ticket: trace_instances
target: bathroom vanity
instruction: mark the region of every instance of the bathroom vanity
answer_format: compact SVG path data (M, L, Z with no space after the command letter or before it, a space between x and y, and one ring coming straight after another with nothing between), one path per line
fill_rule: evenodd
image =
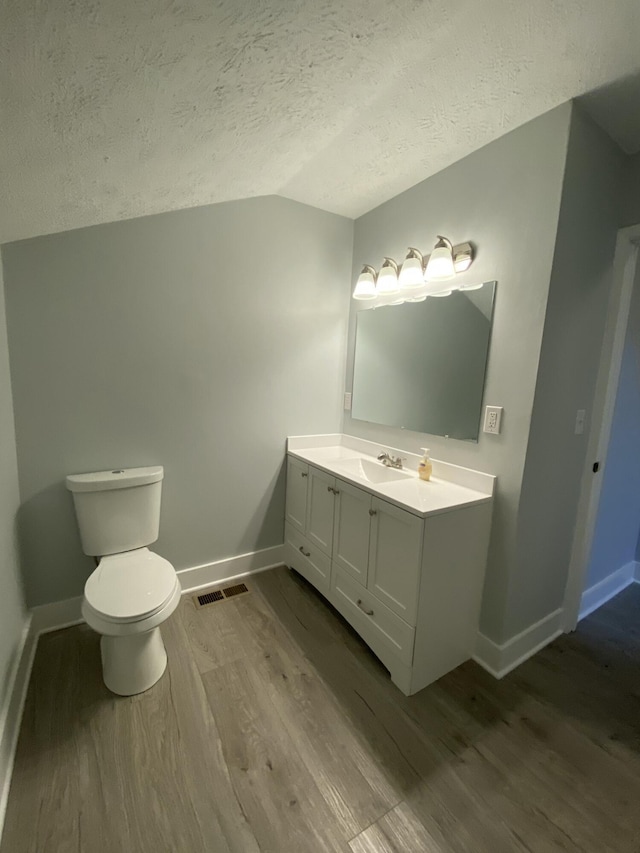
M345 435L289 437L287 452L287 482L285 539L285 563L302 575L344 616L389 670L393 681L405 695L413 694L472 656L476 637L490 530L494 476L433 460L433 479L421 482L416 472L420 456L392 449L390 454L404 458L402 470L386 467L376 457L385 447Z

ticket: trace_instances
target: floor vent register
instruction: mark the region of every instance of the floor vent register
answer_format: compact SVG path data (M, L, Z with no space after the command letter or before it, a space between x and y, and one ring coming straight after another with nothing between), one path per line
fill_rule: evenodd
M246 584L240 583L228 587L222 588L210 589L202 592L194 596L194 600L197 606L201 608L248 592L250 591Z

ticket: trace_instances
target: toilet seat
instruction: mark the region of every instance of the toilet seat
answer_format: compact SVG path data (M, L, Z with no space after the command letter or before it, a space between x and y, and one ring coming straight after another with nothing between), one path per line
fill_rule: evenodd
M111 623L124 624L145 620L160 612L175 595L179 582L174 568L170 562L144 547L127 552L104 556L85 584L85 604L100 618Z

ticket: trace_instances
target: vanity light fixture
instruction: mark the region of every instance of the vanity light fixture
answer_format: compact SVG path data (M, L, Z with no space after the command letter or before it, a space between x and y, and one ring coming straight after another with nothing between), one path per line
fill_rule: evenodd
M409 247L405 261L403 262L399 276L399 285L401 290L417 288L422 286L424 282L424 259L422 253L413 247Z
M429 258L424 275L425 282L438 281L443 281L451 279L455 277L455 272L453 246L450 240L444 237L438 234L438 240Z
M353 298L359 300L368 300L375 299L377 295L376 290L376 279L377 275L375 269L371 266L365 263L358 278L353 294Z
M378 274L376 284L376 295L381 296L391 295L397 293L399 289L398 278L398 265L392 258L385 257L381 268Z
M446 297L456 290L474 290L482 287L482 283L470 282L466 284L459 284L453 281L457 273L465 272L474 261L474 247L468 242L454 245L445 237L438 235L438 241L430 256L425 256L416 248L410 247L401 268L391 257L385 257L379 273L371 266L365 263L358 278L353 294L354 299L368 301L370 307L374 308L386 305L397 305L406 302L422 302L429 296Z

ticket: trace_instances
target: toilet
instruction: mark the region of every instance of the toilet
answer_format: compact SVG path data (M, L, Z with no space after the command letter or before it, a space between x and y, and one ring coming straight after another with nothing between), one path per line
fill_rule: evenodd
M147 547L158 539L163 467L155 466L66 476L66 486L72 493L84 553L99 558L98 566L86 582L81 612L88 625L101 635L101 652L104 683L114 694L128 696L146 691L160 679L166 668L167 657L159 626L175 611L180 599L181 587L173 565Z

